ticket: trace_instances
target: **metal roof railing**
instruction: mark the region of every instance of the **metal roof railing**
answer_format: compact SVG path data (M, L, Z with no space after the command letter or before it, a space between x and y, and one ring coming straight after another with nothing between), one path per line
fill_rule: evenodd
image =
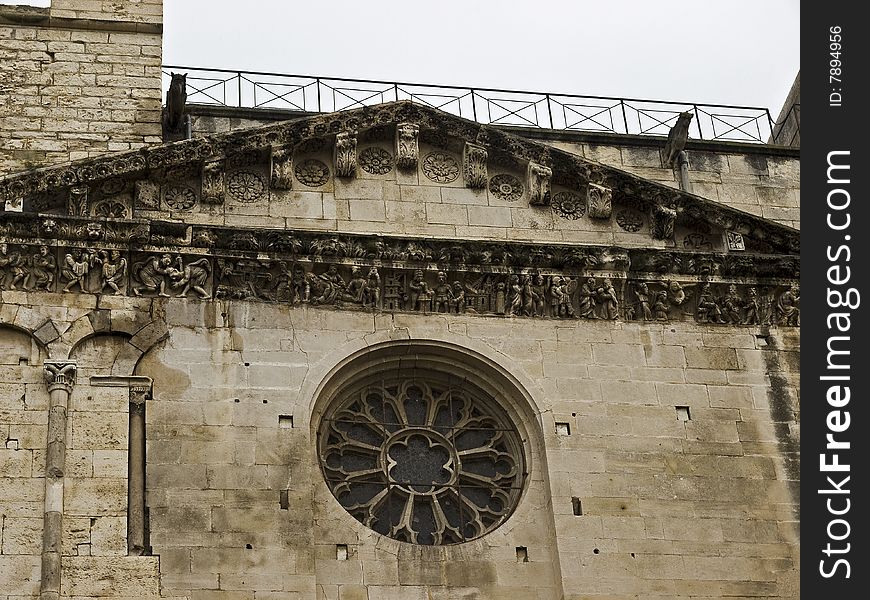
M694 115L689 136L695 139L766 143L777 129L768 108L552 93L327 77L165 65L163 69L164 90L168 88L171 72L187 73L187 101L191 103L248 108L271 108L313 113L333 112L401 100L408 100L481 123L569 131L578 131L641 135L666 135L681 112L691 111Z

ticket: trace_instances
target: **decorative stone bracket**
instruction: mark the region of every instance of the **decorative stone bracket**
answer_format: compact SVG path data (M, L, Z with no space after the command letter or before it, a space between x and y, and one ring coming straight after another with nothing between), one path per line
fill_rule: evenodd
M466 141L463 152L463 170L465 183L466 187L474 189L482 189L486 188L488 182L487 163L487 149L481 146Z
M528 166L527 175L530 205L542 206L550 204L550 186L552 174L552 169L536 163L530 162Z
M344 132L336 135L334 147L334 169L337 177L352 177L356 174L357 160L357 138L355 133L351 132Z
M401 169L412 169L417 167L419 154L419 127L417 124L404 122L406 123L398 123L396 127L396 165Z

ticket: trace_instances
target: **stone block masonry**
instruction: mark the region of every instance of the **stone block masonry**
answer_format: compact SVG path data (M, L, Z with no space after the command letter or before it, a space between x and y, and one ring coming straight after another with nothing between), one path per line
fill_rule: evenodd
M53 0L51 8L0 6L0 95L5 99L0 105L0 175L161 142L161 88L162 2L158 0L107 2L100 0Z

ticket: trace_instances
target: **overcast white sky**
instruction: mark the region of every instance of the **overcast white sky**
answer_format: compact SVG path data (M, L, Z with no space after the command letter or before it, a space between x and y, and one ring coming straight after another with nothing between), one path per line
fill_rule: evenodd
M423 2L387 0L332 0L317 2L293 2L278 0L165 0L164 64L423 83L446 84L594 95L768 107L775 118L799 68L799 0L740 0L693 2L670 0L434 0ZM47 0L0 0L2 4L26 3L47 5Z
M332 0L320 2L290 2L279 0L165 0L164 63L325 76L485 87L768 107L775 118L799 69L799 0L739 0L694 2L670 0L435 0L423 2L387 0Z

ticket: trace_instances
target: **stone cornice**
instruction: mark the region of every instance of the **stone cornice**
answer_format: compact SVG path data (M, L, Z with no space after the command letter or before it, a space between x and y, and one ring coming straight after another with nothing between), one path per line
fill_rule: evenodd
M771 245L777 252L795 254L799 253L799 231L657 183L540 143L527 140L493 127L476 123L406 101L355 110L315 116L207 137L169 143L6 176L0 179L0 198L7 207L19 207L26 197L48 191L90 184L112 177L142 177L151 172L233 156L257 150L290 148L312 138L334 138L337 134L362 132L378 127L409 123L417 125L422 135L427 132L458 139L485 149L491 160L525 169L531 163L551 170L553 183L584 192L592 184L612 190L612 201L649 213L654 206L676 211L677 222L683 218L701 220Z

